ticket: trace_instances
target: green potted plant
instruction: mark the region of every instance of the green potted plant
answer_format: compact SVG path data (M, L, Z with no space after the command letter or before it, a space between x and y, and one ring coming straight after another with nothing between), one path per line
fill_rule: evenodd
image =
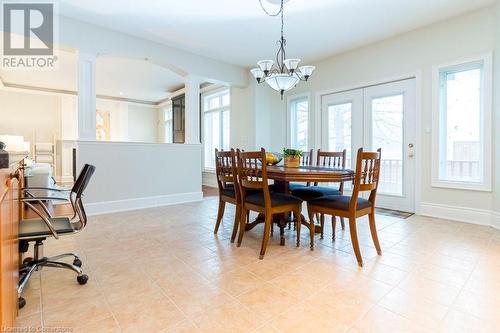
M300 150L283 148L283 152L284 162L285 167L299 167L300 163L300 156L301 158L303 152Z

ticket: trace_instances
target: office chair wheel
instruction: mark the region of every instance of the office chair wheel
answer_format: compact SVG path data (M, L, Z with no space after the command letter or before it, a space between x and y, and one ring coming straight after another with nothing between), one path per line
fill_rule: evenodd
M23 260L23 264L26 264L34 260L33 259L32 257L28 257Z
M79 276L78 275L77 280L80 285L85 285L87 283L88 279L88 275L84 274L84 275Z
M75 266L80 267L82 266L82 262L79 258L75 258L77 259L74 259L73 264Z
M19 297L18 300L18 308L21 309L26 305L26 301L23 297Z

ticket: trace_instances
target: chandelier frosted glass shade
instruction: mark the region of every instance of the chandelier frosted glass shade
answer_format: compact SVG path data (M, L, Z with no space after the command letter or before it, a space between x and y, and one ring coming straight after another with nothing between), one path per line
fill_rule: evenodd
M310 66L301 66L299 69L303 76L308 78L312 73L315 69L315 66L308 65Z
M260 60L262 61L258 61L257 64L261 70L265 73L269 72L272 68L273 67L274 61L270 60Z
M292 75L286 74L272 74L266 78L266 83L273 89L281 93L282 93L291 89L298 83L299 79L298 77Z
M292 71L292 72L296 69L297 69L299 62L300 64L301 59L285 59L284 62L285 67L290 71Z
M262 79L265 75L263 71L259 68L254 68L250 70L255 79L260 83Z

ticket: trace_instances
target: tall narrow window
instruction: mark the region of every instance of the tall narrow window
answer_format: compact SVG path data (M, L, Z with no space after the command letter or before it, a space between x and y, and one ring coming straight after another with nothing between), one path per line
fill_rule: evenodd
M170 104L165 107L164 112L164 119L165 119L164 123L165 143L172 143L173 141L173 124L172 109L172 105Z
M203 96L203 136L204 158L204 168L210 170L215 168L215 161L214 154L215 148L222 150L229 150L230 148L229 140L230 132L230 90L225 90Z
M290 147L296 149L307 150L308 146L308 134L309 112L308 97L302 97L300 98L292 99L289 104L290 120L289 124L290 128Z
M442 182L450 184L463 184L467 187L482 186L490 187L490 146L491 134L489 129L491 116L489 107L491 96L490 85L487 78L491 75L486 60L483 60L441 68L438 73L439 87L439 101L438 106L439 116L434 119L438 121L437 132L438 164L435 171L437 175L437 183Z

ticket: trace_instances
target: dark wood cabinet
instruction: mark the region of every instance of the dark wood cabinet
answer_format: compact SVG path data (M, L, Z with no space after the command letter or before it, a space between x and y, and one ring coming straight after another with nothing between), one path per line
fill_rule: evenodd
M172 114L173 120L172 118L173 129L172 134L173 132L173 143L184 143L185 141L185 94L172 98Z

